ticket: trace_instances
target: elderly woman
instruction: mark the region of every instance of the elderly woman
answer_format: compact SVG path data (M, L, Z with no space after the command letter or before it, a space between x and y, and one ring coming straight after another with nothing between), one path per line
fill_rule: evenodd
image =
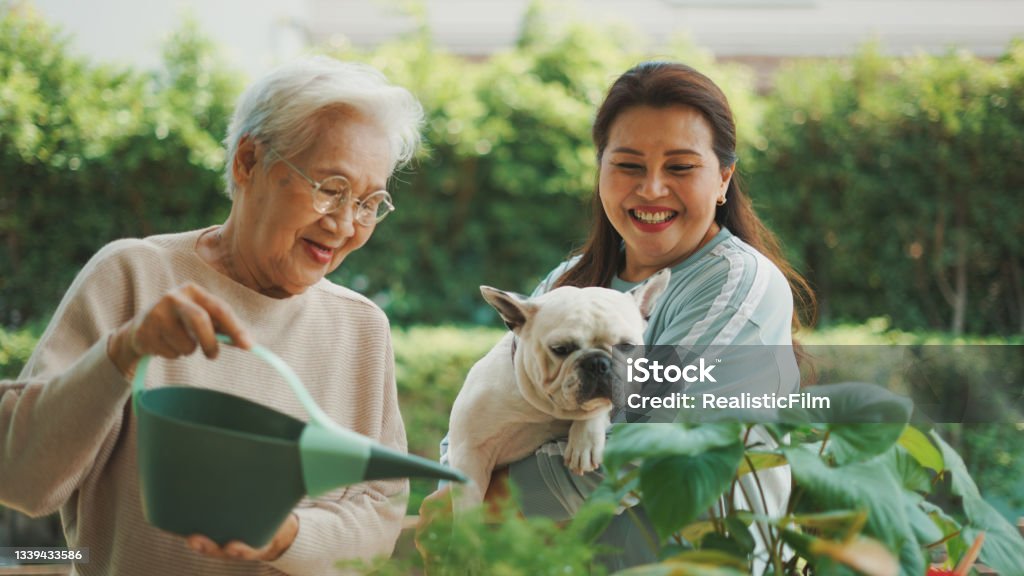
M379 481L350 486L300 503L266 547L256 550L236 541L220 547L200 534L182 538L148 526L142 515L136 467L136 423L129 409L130 380L141 356L154 355L146 386L180 383L231 392L305 420L301 406L274 372L248 354L221 349L214 333L226 333L243 349L260 342L294 368L320 406L339 424L404 452L407 443L397 401L388 321L380 309L364 297L325 279L352 252L362 247L395 205L385 188L392 171L411 157L418 146L422 109L413 96L370 68L319 57L288 64L255 83L241 97L227 136L228 159L225 176L232 207L225 223L200 230L116 241L103 248L81 271L61 303L18 383L0 389L0 503L36 516L60 510L69 547L90 548L90 562L75 567L79 574L325 574L338 560L390 554L399 533L407 481ZM192 353L198 348L214 363Z

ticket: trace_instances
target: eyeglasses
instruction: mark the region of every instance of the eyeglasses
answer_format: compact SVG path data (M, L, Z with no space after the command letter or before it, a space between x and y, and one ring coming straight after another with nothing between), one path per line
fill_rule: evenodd
M330 176L320 181L315 181L273 149L269 149L283 162L308 182L312 186L311 193L314 208L318 213L326 215L334 212L351 201L354 205L354 220L364 226L369 227L381 221L396 208L388 191L380 190L372 193L365 198L359 199L352 198L352 189L349 180L343 176L339 175Z

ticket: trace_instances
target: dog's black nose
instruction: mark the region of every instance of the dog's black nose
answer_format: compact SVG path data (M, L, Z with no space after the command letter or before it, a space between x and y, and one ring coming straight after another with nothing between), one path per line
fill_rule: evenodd
M580 366L589 376L600 377L604 376L611 372L612 366L611 358L604 354L597 353L580 359Z
M614 404L621 403L622 386L618 384L618 379L615 373L612 357L606 353L598 352L592 352L580 358L576 364L580 382L578 396L581 403L596 398L607 398Z

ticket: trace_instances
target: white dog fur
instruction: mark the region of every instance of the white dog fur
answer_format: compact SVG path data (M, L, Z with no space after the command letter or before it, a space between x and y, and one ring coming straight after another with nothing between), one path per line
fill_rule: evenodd
M615 394L621 394L622 383L616 383L612 360L613 347L620 344L641 345L647 319L658 297L667 288L670 273L667 269L654 274L648 281L627 293L604 288L560 287L532 299L484 286L480 288L485 299L496 308L511 332L472 367L451 411L449 434L449 463L466 474L471 481L457 500L459 510L481 503L495 467L526 457L546 441L569 434L565 465L578 474L594 470L601 464L606 432Z

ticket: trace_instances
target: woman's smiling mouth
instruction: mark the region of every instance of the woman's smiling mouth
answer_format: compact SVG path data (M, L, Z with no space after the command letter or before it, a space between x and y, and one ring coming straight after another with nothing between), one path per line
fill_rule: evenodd
M303 239L307 249L307 252L312 256L314 260L321 264L326 264L330 262L334 253L334 249L308 239Z
M628 210L631 219L641 230L650 231L657 231L666 227L673 220L679 215L678 211L673 210L661 207L639 207Z

